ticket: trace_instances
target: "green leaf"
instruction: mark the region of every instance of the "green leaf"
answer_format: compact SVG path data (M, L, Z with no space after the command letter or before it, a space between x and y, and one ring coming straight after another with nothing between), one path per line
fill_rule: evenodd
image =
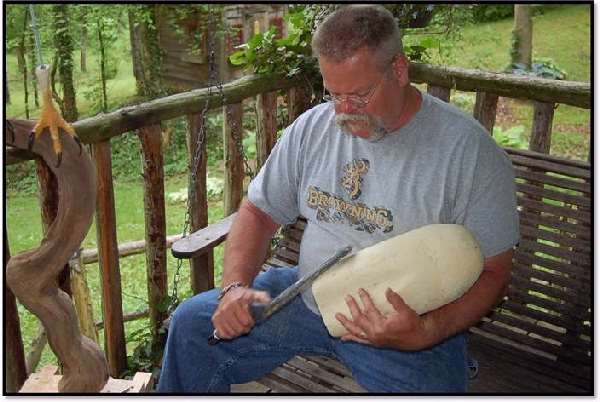
M229 56L229 60L233 65L237 66L241 66L247 64L248 62L246 55L246 51L238 51L236 52L235 52Z

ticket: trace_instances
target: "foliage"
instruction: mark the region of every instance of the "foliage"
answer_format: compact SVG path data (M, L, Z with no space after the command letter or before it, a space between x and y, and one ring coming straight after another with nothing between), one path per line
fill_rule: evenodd
M130 379L134 376L136 372L152 372L155 376L158 374L159 370L155 362L159 361L162 355L162 352L154 347L151 330L149 326L144 326L126 335L126 342L128 343L132 342L136 344L132 354L127 356L127 369L122 377Z
M204 43L213 48L215 43L211 43L216 36L229 34L231 29L222 17L224 8L224 5L215 3L216 4L189 4L172 6L164 5L165 7L169 7L169 24L174 33L183 41L190 44L189 53L193 55L199 55L203 52L202 44ZM215 33L209 39L204 36L210 33Z
M516 126L503 130L500 126L495 126L493 132L493 136L497 143L502 146L507 147L521 149L528 149L529 145L524 135L525 128L521 125Z
M246 44L241 45L242 49L230 55L229 60L233 65L251 68L253 72L258 74L283 73L290 77L302 73L310 76L318 73L316 61L311 55L310 45L311 37L311 19L301 10L291 12L284 17L289 26L288 36L279 39L275 39L277 27L271 27L268 31L254 35Z
M479 23L490 22L512 17L514 12L514 8L513 4L478 4L472 6L472 18L475 23Z
M524 64L520 63L514 63L507 67L506 72L511 74L535 76L535 77L558 80L565 80L567 77L567 73L557 65L553 59L549 58L538 58L533 61L531 70L528 70Z

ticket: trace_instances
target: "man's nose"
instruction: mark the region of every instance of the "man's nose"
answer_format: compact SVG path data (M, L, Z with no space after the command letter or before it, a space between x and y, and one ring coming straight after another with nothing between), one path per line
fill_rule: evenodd
M340 101L335 103L335 109L337 113L353 114L356 113L357 109L347 99L343 99Z

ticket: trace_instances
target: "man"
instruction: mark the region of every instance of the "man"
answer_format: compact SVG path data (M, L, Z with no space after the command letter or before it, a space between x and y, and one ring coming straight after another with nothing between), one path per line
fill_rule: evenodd
M503 295L509 279L513 248L519 237L512 167L508 158L474 119L411 86L398 28L391 14L381 6L351 5L334 12L318 28L312 41L330 101L305 112L288 128L252 184L226 242L222 291L208 291L184 302L175 313L171 324L159 387L162 392L228 392L230 384L258 379L297 354L333 356L349 367L358 383L370 392L466 392L467 385L466 330L490 310ZM378 312L366 291L360 293L360 300L346 298L352 316L336 315L348 332L340 339L328 336L310 289L268 320L255 327L248 308L252 302L266 302L346 244L361 249L401 233L432 223L453 223L465 225L477 238L485 256L484 271L470 290L457 300L419 317L398 295L389 289L385 296L396 312L385 317ZM301 245L299 268L272 269L257 276L271 238L280 225L293 222L301 214L308 220ZM208 347L206 339L213 333L227 341ZM359 216L350 212L358 206L369 212Z

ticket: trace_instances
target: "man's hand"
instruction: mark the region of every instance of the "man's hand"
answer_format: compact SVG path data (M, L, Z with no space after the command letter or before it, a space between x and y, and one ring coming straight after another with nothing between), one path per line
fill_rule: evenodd
M242 287L231 289L221 300L212 318L212 322L219 338L226 339L232 339L248 333L255 324L250 312L249 307L252 303L268 303L270 299L269 293L262 291L258 291Z
M403 350L419 350L430 346L432 336L426 319L420 316L405 303L401 296L388 288L386 292L386 298L395 310L392 314L384 315L377 309L368 292L361 288L359 294L363 307L362 309L351 295L346 296L346 301L352 316L351 320L341 313L337 313L336 318L349 332L340 338L344 341L352 341L382 347L388 347Z

